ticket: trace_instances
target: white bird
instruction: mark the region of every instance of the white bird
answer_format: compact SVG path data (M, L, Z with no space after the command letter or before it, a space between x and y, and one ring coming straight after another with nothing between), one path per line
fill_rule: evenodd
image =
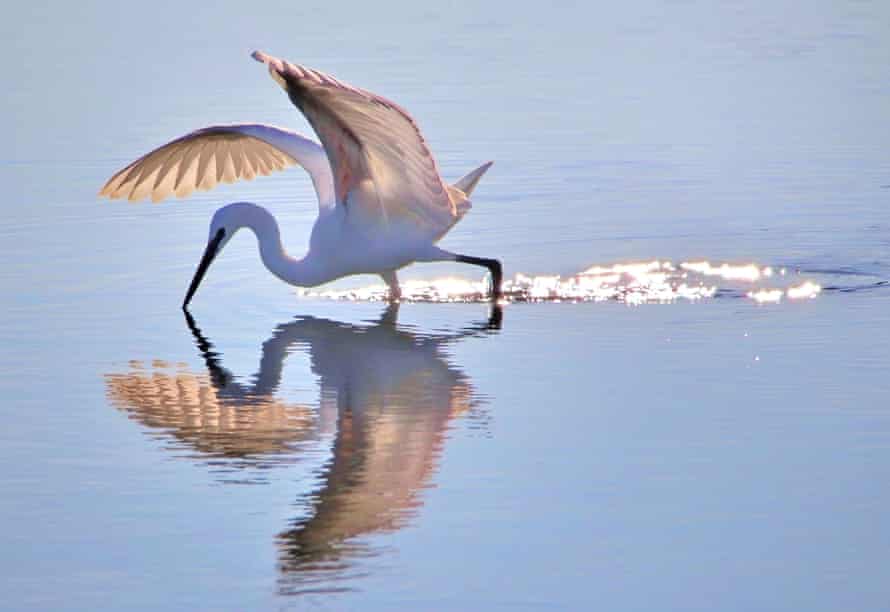
M100 195L137 201L149 196L157 202L172 194L183 198L196 189L209 190L220 182L229 183L299 164L309 173L318 198L319 212L311 233L309 250L303 258L291 257L282 247L277 220L265 208L249 202L232 203L217 210L212 218L207 245L182 306L186 309L210 264L237 231L246 227L256 234L263 263L275 276L292 285L315 286L352 274L378 273L388 285L391 300L401 297L396 270L415 262L454 261L486 267L491 275L493 301L499 298L503 268L498 260L454 254L435 245L470 208L469 196L492 161L477 168L452 185L445 183L417 125L404 109L384 98L342 82L332 76L255 51L252 58L267 65L270 73L312 126L322 144L289 130L261 124L220 125L199 129L159 147L120 170L101 188Z

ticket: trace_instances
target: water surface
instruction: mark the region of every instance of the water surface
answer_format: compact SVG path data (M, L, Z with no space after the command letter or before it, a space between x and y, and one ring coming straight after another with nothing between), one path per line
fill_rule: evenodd
M630 3L586 8L495 3L421 7L391 3L317 8L270 2L254 8L224 1L210 10L159 1L139 8L102 3L10 8L0 28L8 93L2 102L10 146L0 160L2 183L0 369L1 543L2 607L10 610L181 609L650 609L879 610L886 606L890 500L882 485L890 473L890 351L890 152L890 13L882 3ZM308 64L394 99L413 112L449 180L491 158L497 163L477 189L473 210L442 242L449 250L502 259L515 290L499 314L477 298L484 281L476 270L440 264L405 269L417 297L395 308L376 300L375 277L354 278L309 294L284 286L263 269L250 236L237 236L210 272L187 319L179 308L216 206L235 200L255 200L277 215L289 251L305 250L315 209L310 182L297 170L157 205L99 201L95 193L113 171L164 141L213 122L257 121L310 129L248 53L255 48Z

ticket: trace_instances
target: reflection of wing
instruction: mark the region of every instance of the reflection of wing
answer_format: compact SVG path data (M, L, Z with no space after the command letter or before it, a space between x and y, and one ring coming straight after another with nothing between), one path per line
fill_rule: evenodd
M189 315L186 319L208 368L209 376L199 375L155 361L151 370L133 362L130 373L106 375L107 393L111 401L148 429L173 437L204 455L249 458L233 468L252 465L250 461L265 456L294 454L294 443L325 430L325 420L338 423L332 460L321 476L322 486L308 495L310 515L297 521L279 537L283 592L300 591L316 580L333 580L347 575L356 554L372 552L359 541L360 536L399 529L421 504L420 494L431 478L451 419L477 405L471 384L463 372L448 363L442 348L464 337L485 335L500 324L499 309L488 323L476 325L454 334L424 335L410 333L396 326L397 305L390 306L377 324L357 326L307 316L279 326L263 345L260 369L250 385L238 384ZM276 400L284 361L295 345L309 352L312 370L320 380L319 409L310 410Z
M321 394L337 397L339 418L332 460L320 489L313 494L311 514L280 536L283 569L288 572L305 572L335 560L354 549L355 537L399 529L416 511L421 502L418 495L430 483L450 419L477 404L466 375L447 364L440 350L444 338L424 340L390 326L380 325L361 332L340 326L333 327L320 336L315 329L308 336L313 369L321 378ZM297 583L303 582L307 575L294 575ZM288 588L300 589L298 583Z
M337 202L346 206L349 217L359 219L363 225L397 222L404 228L434 239L441 237L471 206L462 190L447 186L441 179L437 165L416 124L406 111L394 103L379 96L343 83L326 74L290 63L257 51L254 58L268 65L270 74L287 92L291 100L307 118L323 144L332 168Z
M222 397L206 375L197 375L184 369L172 370L162 362L155 362L153 370L147 370L137 363L127 374L106 374L107 394L112 403L127 413L130 418L150 429L171 435L185 445L206 456L246 458L252 456L293 451L294 444L306 438L312 428L314 413L306 407L286 404L269 397L255 397L250 401L235 403Z
M348 403L340 406L340 416L332 461L325 476L324 486L313 495L313 514L280 536L284 570L295 571L317 562L334 560L353 537L400 529L422 503L418 495L428 484L439 456L450 418L473 405L471 386L464 382L456 382L449 392L438 390L445 403L425 402L424 406L402 404L409 397L416 397L429 382L428 372L421 372L415 380L418 384L378 395L362 406Z
M250 180L259 175L267 175L294 165L302 165L311 176L322 206L331 205L333 200L331 170L323 150L316 142L289 130L260 124L235 124L206 127L190 133L161 146L133 162L112 176L100 191L100 195L137 201L150 196L155 203L175 194L179 198L187 197L195 190L210 190L221 182L232 183L239 179Z

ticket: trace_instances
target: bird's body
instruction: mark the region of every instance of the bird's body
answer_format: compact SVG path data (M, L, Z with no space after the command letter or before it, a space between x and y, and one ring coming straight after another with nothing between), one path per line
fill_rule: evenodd
M302 111L321 140L321 144L289 130L260 124L221 125L200 129L152 151L113 175L99 194L136 200L151 196L155 202L174 194L183 198L196 189L209 190L219 183L247 179L298 164L310 174L318 199L318 217L312 229L309 250L303 258L290 257L283 249L277 222L267 209L242 201L219 208L212 219L207 247L183 305L187 305L213 259L238 230L245 227L256 233L263 262L270 271L284 281L297 286L316 286L351 274L378 273L388 284L392 298L400 297L396 271L412 262L457 261L487 267L492 274L493 298L499 295L502 268L496 260L457 255L435 245L470 208L470 194L491 163L484 164L452 185L446 184L417 126L404 109L385 99L337 80L331 76L257 52L252 57L268 65L271 76L284 88L292 102Z

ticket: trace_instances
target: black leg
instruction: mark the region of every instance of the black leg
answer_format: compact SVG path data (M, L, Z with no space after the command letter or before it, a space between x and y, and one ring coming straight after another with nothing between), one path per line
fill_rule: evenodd
M397 321L400 304L398 301L390 301L377 323L381 326L395 327Z
M496 301L500 299L501 295L502 275L502 265L498 260L494 259L481 258L461 255L456 255L456 261L463 263L485 267L489 270L492 280L492 288L491 297L492 301Z
M487 329L492 330L500 330L502 327L503 314L502 307L495 302L492 306L492 309L487 324Z

